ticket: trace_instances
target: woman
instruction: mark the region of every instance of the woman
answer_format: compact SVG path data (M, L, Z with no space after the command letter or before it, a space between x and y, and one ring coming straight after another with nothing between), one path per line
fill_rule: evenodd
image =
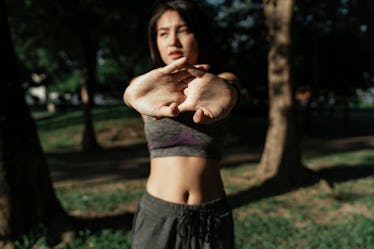
M150 174L147 181L146 190L134 219L132 245L133 249L196 248L211 248L234 249L234 242L232 213L226 199L224 188L220 173L220 161L226 128L226 119L237 101L237 92L231 83L235 81L235 75L228 72L217 72L218 67L214 64L217 60L213 57L214 53L208 26L209 22L202 8L192 1L165 1L156 8L150 21L148 35L151 54L155 69L132 80L124 92L124 102L141 114L145 124L145 130L150 156Z

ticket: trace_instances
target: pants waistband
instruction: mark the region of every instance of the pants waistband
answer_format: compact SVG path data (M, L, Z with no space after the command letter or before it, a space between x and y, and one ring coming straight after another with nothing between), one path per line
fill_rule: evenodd
M196 205L182 204L166 201L152 195L146 191L143 196L140 202L141 207L148 210L156 215L160 212L165 215L166 214L170 216L178 216L183 215L187 212L195 212L203 214L213 214L230 211L229 205L225 196L220 197L216 199Z

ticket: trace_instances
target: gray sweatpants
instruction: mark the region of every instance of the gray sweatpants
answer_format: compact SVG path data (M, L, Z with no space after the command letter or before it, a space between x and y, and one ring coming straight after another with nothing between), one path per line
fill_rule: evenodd
M234 234L232 213L225 197L220 198L200 205L189 205L177 204L165 201L155 197L146 192L140 202L139 207L135 215L132 230L132 249L234 249Z

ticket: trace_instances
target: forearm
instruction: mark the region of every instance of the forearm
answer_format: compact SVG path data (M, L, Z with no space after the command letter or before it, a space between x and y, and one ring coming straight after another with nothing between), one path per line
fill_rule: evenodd
M128 83L128 84L123 94L123 100L126 105L131 108L133 108L131 99L132 93L131 94L132 90L131 88L134 87L133 85L136 80L139 76L135 77Z
M129 97L127 92L127 88L126 88L123 95L123 101L128 107L132 108L132 107L129 101Z
M229 72L225 72L218 74L218 78L219 77L229 82L232 87L231 90L231 96L233 105L233 109L237 107L240 103L241 102L240 99L241 93L240 86L238 80L238 79L235 74Z

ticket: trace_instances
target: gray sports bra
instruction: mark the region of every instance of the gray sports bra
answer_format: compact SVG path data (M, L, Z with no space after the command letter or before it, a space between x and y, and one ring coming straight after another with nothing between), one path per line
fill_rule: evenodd
M149 150L151 158L173 156L193 156L219 160L222 156L222 152L227 130L227 120L222 120L209 125L203 124L197 124L193 122L193 112L185 112L174 118L163 118L158 120L154 120L149 117L146 119L144 127Z

